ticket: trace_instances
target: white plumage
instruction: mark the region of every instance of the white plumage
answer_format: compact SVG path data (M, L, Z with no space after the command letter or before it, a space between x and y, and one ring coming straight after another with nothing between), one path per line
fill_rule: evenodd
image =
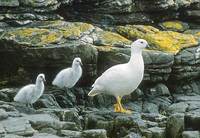
M131 44L131 57L128 63L116 65L110 68L103 73L100 77L96 79L95 83L92 85L93 89L89 92L88 96L94 96L102 93L115 96L117 100L117 104L115 104L115 111L118 112L127 112L121 105L121 98L125 95L127 95L133 92L138 86L141 82L143 78L144 72L144 63L142 55L142 50L149 44L145 41L147 40L139 39L137 40Z
M68 88L72 88L75 85L82 75L82 69L81 67L82 63L80 58L76 58L73 60L72 67L61 70L56 76L52 83L54 85L59 87L60 88L64 88L64 87Z
M37 101L43 93L44 91L45 85L44 87L45 76L44 74L40 74L37 76L36 83L34 84L30 84L23 87L22 87L14 98L14 101L19 102L26 104L31 104L31 105Z

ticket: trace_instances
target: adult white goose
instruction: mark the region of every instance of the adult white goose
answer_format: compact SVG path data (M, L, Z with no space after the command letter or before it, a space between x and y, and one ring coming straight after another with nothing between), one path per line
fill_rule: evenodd
M33 106L31 105L36 102L40 97L43 94L45 86L44 86L45 76L44 74L39 74L36 79L36 83L34 84L30 84L23 87L22 87L14 98L14 101L22 103L29 105Z
M147 41L142 39L138 39L131 44L131 57L128 63L116 65L110 68L103 73L100 77L96 79L95 83L92 86L92 90L87 94L90 96L94 96L102 93L105 94L112 95L116 97L117 102L114 106L114 111L117 112L127 113L131 113L131 111L127 110L122 107L121 100L124 95L127 95L131 93L138 87L141 82L143 78L144 72L144 63L142 55L142 50L148 46L148 45Z
M71 88L75 85L82 75L82 67L81 69L82 64L81 59L78 57L73 60L72 67L61 70L56 76L52 83L54 85L59 87L60 88Z

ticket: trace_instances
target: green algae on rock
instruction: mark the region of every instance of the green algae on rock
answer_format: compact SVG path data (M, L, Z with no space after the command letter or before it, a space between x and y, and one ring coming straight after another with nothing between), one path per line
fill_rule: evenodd
M194 35L190 34L185 34L172 31L161 31L158 29L151 26L141 25L128 25L124 26L118 26L116 27L116 31L123 36L124 36L127 38L132 40L140 38L145 39L148 41L151 46L151 49L153 49L168 52L176 54L177 53L182 49L188 47L190 47L198 45L198 42Z

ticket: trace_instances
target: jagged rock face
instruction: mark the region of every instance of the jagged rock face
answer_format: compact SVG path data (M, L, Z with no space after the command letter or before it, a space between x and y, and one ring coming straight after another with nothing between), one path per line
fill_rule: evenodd
M73 1L73 8L71 8L67 9L71 13L70 15L67 13L65 14L67 18L82 20L86 20L92 22L99 23L107 25L108 24L118 24L145 23L151 23L156 21L173 19L175 18L194 19L199 22L198 18L199 16L199 1L197 0L189 0L191 1L185 0L150 0L152 1L144 0L124 0L126 1L120 0L100 0L102 1L94 0L85 0L87 1L75 0L77 1ZM60 9L65 10L66 6Z

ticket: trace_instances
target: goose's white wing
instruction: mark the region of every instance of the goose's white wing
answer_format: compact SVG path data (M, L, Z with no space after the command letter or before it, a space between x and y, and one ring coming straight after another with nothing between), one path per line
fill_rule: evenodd
M138 86L142 80L143 75L141 75L141 71L136 68L138 67L133 66L131 67L127 64L120 64L110 68L106 71L98 78L97 79L93 85L93 88L89 94L91 96L93 96L100 93L105 93L110 95L119 96L123 96L129 94L135 90Z
M15 101L23 103L30 103L30 102L32 98L32 94L34 94L35 89L35 85L34 84L31 84L27 85L21 88L17 94L14 98L14 102Z
M72 78L72 68L66 68L68 69L64 69L59 72L56 76L52 83L52 84L57 86L61 88L65 87L69 87L70 85L70 80L68 79Z

